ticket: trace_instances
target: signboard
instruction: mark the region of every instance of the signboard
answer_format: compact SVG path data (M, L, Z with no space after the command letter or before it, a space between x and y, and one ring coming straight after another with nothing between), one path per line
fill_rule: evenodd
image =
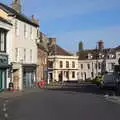
M6 55L0 55L0 65L2 66L3 65L7 65L8 63L8 56Z

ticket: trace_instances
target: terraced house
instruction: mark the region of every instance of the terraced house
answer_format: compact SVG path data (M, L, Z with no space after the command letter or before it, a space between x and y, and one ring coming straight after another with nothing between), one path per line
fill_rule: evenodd
M106 72L113 72L114 70L114 65L117 65L118 64L118 60L120 57L120 46L113 48L106 48L105 49L103 40L99 40L95 49L84 49L83 47L83 43L80 43L79 47L79 51L78 53L79 59L78 63L79 67L79 80L84 81L88 79L92 79L95 78L95 77L105 73Z
M68 52L64 49L62 48L57 44L56 43L56 38L49 38L49 48L48 46L49 50L48 63L48 84L49 82L53 82L57 81L59 82L70 81L77 81L78 79L78 56L72 54Z
M10 26L11 39L8 40L7 46L8 46L6 50L8 55L9 55L9 64L11 65L11 69L8 71L10 71L8 75L11 73L12 73L10 76L10 80L8 78L8 83L11 80L14 84L15 89L19 89L20 90L27 87L32 87L32 86L36 79L37 58L37 50L36 41L38 38L38 26L39 28L38 22L33 16L30 18L26 17L22 12L22 7L20 1L21 0L13 0L12 5L11 7L8 6L2 3L0 3L0 17L3 19L4 24L6 24ZM3 31L5 33L4 35L6 35L8 30L7 30L3 28L1 29L0 29L2 32L1 36L1 40L3 41ZM11 24L5 22L4 21L9 21L10 23ZM4 60L8 58L4 56ZM2 72L0 72L0 74L5 74ZM3 55L3 53L2 52L1 59ZM4 49L3 47L0 49ZM3 44L1 41L2 45L4 45Z

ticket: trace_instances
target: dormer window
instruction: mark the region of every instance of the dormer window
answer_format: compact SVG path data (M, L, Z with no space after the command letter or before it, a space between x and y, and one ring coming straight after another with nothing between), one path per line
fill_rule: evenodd
M102 55L102 58L106 57L104 56L106 55Z
M87 57L89 58L87 59L92 59L94 57L89 53Z

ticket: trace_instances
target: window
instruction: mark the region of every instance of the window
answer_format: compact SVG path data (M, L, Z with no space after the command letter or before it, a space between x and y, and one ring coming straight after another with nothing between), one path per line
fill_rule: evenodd
M97 70L97 64L96 62L95 67Z
M66 78L69 79L69 72L67 70L66 74Z
M72 68L75 68L75 62L73 60L72 64Z
M83 79L83 73L81 71L81 76Z
M32 33L33 35L32 30L32 26L30 26L30 36L32 40Z
M72 78L75 78L75 72L72 72Z
M90 64L87 64L88 68L89 70L90 68Z
M83 69L83 64L81 64L81 69Z
M53 61L48 61L48 66L49 68L53 68Z
M101 69L101 63L98 63L98 68Z
M24 49L24 61L26 61L26 49Z
M32 49L30 49L30 61L32 61Z
M91 77L93 78L94 77L94 73L92 71L91 73Z
M66 68L69 68L69 61L66 61Z
M64 67L63 66L63 62L61 60L60 62L60 68Z
M115 63L111 63L111 69L114 70Z
M6 31L2 30L0 30L0 51L2 52L6 52L6 33L7 35Z
M24 26L24 36L27 37L27 28L25 23Z
M18 57L18 48L15 48L15 61L17 61Z

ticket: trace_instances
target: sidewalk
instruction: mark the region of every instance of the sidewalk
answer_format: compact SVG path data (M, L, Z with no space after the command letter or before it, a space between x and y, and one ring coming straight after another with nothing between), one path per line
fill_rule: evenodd
M22 91L18 91L14 92L5 91L0 93L0 98L4 98L2 99L6 98L4 99L9 98L18 97L23 95L31 93L38 92L42 91L42 89L38 88L27 88Z
M13 92L5 91L0 93L0 98L1 98L5 99L3 98L9 98L21 96L23 93L22 91Z
M120 96L118 96L112 95L114 96L105 95L105 97L104 95L105 99L114 103L120 104Z

